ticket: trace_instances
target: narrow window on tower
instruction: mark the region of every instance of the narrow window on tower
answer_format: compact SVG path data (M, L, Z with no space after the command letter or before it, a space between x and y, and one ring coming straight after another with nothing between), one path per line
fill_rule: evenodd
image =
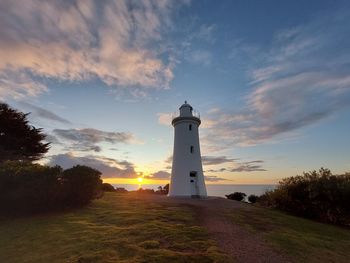
M190 152L193 153L194 147L192 145L190 148Z
M189 124L189 129L191 132L192 128L192 124Z

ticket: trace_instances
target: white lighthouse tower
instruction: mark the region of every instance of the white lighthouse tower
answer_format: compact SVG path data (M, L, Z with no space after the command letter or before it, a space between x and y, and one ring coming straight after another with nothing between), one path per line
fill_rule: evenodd
M201 123L199 115L194 113L192 108L186 101L179 109L181 114L172 119L172 124L175 130L174 139L173 160L170 187L169 192L169 196L190 197L206 197L207 195L203 172L200 149L198 128Z

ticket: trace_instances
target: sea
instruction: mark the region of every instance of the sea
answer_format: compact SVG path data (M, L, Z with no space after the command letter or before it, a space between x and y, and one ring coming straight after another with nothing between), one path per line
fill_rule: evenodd
M259 196L263 194L267 191L272 190L277 186L275 185L267 184L261 185L263 184L224 184L226 185L220 184L207 184L206 187L208 196L213 196L224 197L229 194L236 192L243 192L248 196L252 194ZM165 185L147 184L142 185L130 184L113 184L114 187L120 187L124 188L129 191L136 190L140 188L147 189L152 189L157 190L158 186L163 186Z

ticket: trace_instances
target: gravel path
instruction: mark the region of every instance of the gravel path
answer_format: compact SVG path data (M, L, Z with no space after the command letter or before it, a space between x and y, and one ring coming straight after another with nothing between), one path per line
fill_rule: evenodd
M287 257L277 252L263 240L261 236L257 233L256 234L248 231L239 225L235 224L225 217L225 213L231 210L233 213L235 208L238 208L244 205L242 203L221 198L195 199L165 198L160 198L164 202L172 202L191 206L195 211L198 217L199 224L206 228L213 239L217 241L220 248L234 259L234 262L256 263L265 262L290 262Z

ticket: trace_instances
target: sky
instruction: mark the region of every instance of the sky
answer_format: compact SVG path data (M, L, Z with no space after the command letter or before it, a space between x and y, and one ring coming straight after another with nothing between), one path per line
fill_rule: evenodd
M121 0L115 1L73 0L69 1L29 0L24 1L0 0L0 100L21 111L30 112L29 119L34 126L43 128L51 147L42 163L68 168L77 164L88 165L102 171L105 183L138 183L137 178L143 176L145 184L164 184L169 181L173 143L173 130L171 118L186 99L201 115L200 138L203 166L207 184L273 184L286 177L325 167L336 173L350 172L350 1L267 1L209 1L169 0L143 1Z

